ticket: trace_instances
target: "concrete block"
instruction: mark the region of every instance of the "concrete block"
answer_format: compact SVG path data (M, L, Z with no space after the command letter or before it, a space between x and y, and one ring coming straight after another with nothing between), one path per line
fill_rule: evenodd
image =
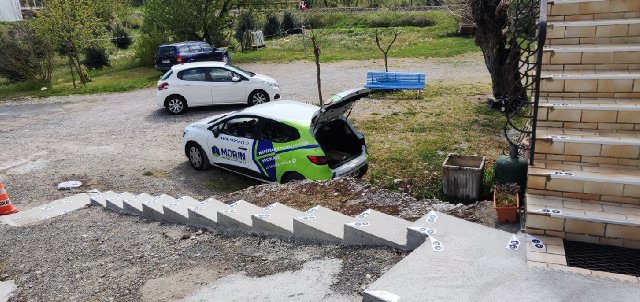
M118 194L118 193L112 191L108 191L106 192L101 192L97 194L93 194L90 198L90 202L92 205L105 207L106 205L106 199L110 197L112 197Z
M221 202L213 198L202 201L198 205L187 208L188 220L187 224L191 226L199 227L207 229L213 231L217 225L217 215L218 211L223 210L228 208L228 205Z
M176 200L174 197L164 194L162 194L142 203L142 215L150 219L163 220L164 212L163 205L168 204Z
M105 207L105 208L119 213L123 213L123 206L124 200L130 200L135 198L135 195L131 193L127 192L123 192L106 198Z
M411 226L411 222L392 216L373 210L369 209L354 218L354 221L344 224L344 244L349 245L362 245L389 246L400 249L406 249L407 235L407 227Z
M342 243L344 236L344 223L353 222L354 218L321 206L316 206L305 212L304 215L293 219L293 229L294 237L305 240L323 242L338 243Z
M201 204L200 201L188 196L183 196L170 203L163 205L163 221L172 222L182 224L188 224L189 221L188 216L188 208L192 207L196 207Z
M247 231L253 231L252 225L252 215L261 211L262 211L262 208L242 200L236 202L228 205L227 208L221 210L217 212L217 223L221 226Z
M436 235L437 229L437 221L436 217L439 217L440 213L434 211L429 213L417 220L410 226L407 228L406 247L407 250L413 250L417 248L421 245L427 240L430 235Z
M154 197L146 193L141 193L132 199L124 200L123 205L123 212L133 215L143 216L143 208L142 204L145 202L150 202Z
M286 237L292 237L294 232L293 227L293 222L294 218L303 216L305 213L277 202L262 209L262 211L251 216L253 229L258 232L272 233L278 235Z
M91 203L91 199L87 193L78 194L63 198L41 206L27 210L22 211L14 214L2 217L4 223L13 226L22 226L34 223L65 214L85 207Z

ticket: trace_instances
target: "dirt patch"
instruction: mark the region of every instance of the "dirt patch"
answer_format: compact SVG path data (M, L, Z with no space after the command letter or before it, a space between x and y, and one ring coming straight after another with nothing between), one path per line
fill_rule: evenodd
M324 182L312 182L308 181L294 182L283 185L279 184L267 184L255 186L223 196L220 200L229 203L242 199L260 206L266 206L275 202L283 203L299 210L304 211L316 205L320 205L342 213L346 215L356 215L367 209L372 209L408 220L413 221L423 216L431 210L442 212L473 222L479 223L491 227L500 227L496 224L497 218L490 202L483 201L467 205L446 203L436 199L423 199L419 200L405 193L392 191L375 187L359 179L347 178L342 178Z
M141 290L142 301L149 302L167 302L185 298L190 294L200 288L222 277L227 275L228 268L222 264L211 267L197 267L181 271L171 275L150 280L145 283Z

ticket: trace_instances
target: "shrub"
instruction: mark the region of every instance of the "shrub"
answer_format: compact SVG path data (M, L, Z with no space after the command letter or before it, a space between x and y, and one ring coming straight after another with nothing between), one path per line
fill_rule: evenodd
M270 15L267 19L263 29L263 33L265 37L265 38L269 38L276 37L280 35L281 25L279 20L277 16L273 15Z
M0 59L0 77L4 77L12 82L36 80L46 85L50 84L52 73L52 63L53 51L48 40L44 37L38 35L28 22L19 22L11 25L5 33L0 33Z
M124 27L120 26L116 26L112 33L113 37L112 42L117 48L122 49L128 49L129 47L133 42L132 38Z
M99 69L110 66L110 62L108 53L104 48L97 46L91 46L86 48L84 52L85 56L85 60L82 63L89 69Z
M282 31L283 29L285 35L288 35L301 33L301 30L294 17L292 13L288 11L285 11L283 15L282 27Z
M236 31L234 36L241 44L243 49L250 47L250 40L246 39L245 33L248 31L254 30L258 27L256 22L251 12L242 12L240 16L240 20L237 27L236 26Z
M123 21L124 25L129 28L134 29L138 29L142 27L143 22L143 18L142 14L135 12L130 15L126 16Z
M158 47L163 44L168 42L167 37L161 34L144 34L137 38L136 49L136 56L140 61L142 63L148 65L154 65L154 58L156 54Z

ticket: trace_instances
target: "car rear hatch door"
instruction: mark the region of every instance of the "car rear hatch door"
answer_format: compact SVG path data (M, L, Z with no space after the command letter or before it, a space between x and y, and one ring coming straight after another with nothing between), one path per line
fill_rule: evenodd
M161 46L158 50L158 52L156 56L156 64L161 65L167 65L167 64L171 65L176 63L175 59L176 57L176 51L174 46Z
M310 126L312 133L316 133L316 130L323 124L333 121L343 115L350 110L356 101L364 97L368 96L372 89L366 89L360 88L358 89L352 89L336 94L329 100L313 115Z

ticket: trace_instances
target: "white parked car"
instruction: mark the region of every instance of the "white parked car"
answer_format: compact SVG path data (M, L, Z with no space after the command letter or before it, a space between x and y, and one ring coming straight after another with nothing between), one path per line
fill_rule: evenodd
M280 98L280 89L276 81L268 76L257 74L223 62L200 62L175 65L157 82L157 90L155 96L155 100L158 106L166 108L171 114L182 114L189 107L205 106L223 104L247 104L252 105L265 103Z

